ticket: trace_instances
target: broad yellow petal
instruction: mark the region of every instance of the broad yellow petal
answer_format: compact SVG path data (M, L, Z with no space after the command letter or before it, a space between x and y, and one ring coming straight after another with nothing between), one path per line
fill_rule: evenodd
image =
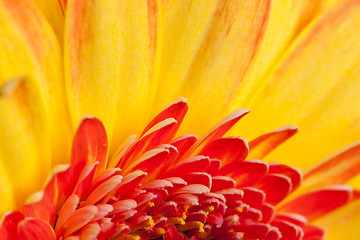
M13 209L15 208L15 204L14 197L11 185L11 182L7 173L2 163L0 161L0 213L3 213L11 209Z
M29 76L32 81L37 81L46 104L46 110L49 114L49 119L51 126L51 144L53 152L53 160L54 164L68 160L70 149L70 142L72 135L70 127L64 87L63 86L61 55L58 43L54 34L45 19L37 8L30 0L14 1L0 0L0 33L1 37L0 42L0 84L12 78L20 76Z
M44 15L54 31L58 40L61 44L62 46L64 31L64 17L66 6L66 0L33 0L31 1L35 2L38 7Z
M154 82L158 86L155 86L156 98L153 104L155 105L153 115L158 112L170 102L174 100L180 95L180 91L188 70L197 52L203 41L203 37L210 25L212 17L217 6L217 0L191 0L187 1L179 0L166 0L161 2L161 21L158 21L160 31L158 32L156 57L157 63L155 67Z
M48 139L47 116L45 109L44 100L40 93L39 88L35 81L29 78L23 79L19 78L10 80L0 87L0 140L1 146L0 150L1 184L0 188L5 192L5 201L11 201L13 195L19 208L29 194L41 188L47 175L51 168L50 153L50 148ZM0 210L5 210L13 206L9 203Z
M359 224L360 220L360 200L356 200L332 212L325 215L311 223L317 225L324 227L327 231L326 238L328 240L351 239L358 239L360 232Z
M164 106L164 102L182 95L189 100L191 110L181 129L182 132L194 132L201 135L226 114L224 110L236 94L257 50L268 18L270 4L268 0L245 1L201 1L177 1L173 6L173 1L164 2L163 10L170 13L164 13L164 33L158 86L157 99L159 103L154 110L158 110ZM206 113L206 121L204 121L204 113Z
M287 48L301 31L315 16L317 8L321 1L305 0L300 1L292 0L282 0L278 1L271 1L271 8L268 25L267 25L261 45L260 44L258 53L255 58L253 66L243 85L239 95L238 95L234 104L236 106L245 104L252 95L263 83L260 79L266 75L274 63L284 53Z
M278 63L268 77L262 80L267 84L259 90L259 94L254 94L254 101L247 106L255 111L241 124L247 128L237 129L247 137L251 138L285 123L293 123L299 126L300 133L283 145L281 151L275 150L268 160L285 161L289 164L304 168L325 157L335 150L345 146L358 138L360 125L358 123L360 113L358 109L353 107L352 103L359 101L360 74L358 65L360 50L360 42L356 31L360 26L360 1L350 1L333 9L310 25L300 34L298 38ZM257 126L252 128L248 126Z
M65 30L65 78L73 125L77 126L83 115L91 115L99 118L104 124L111 140L114 121L121 130L132 131L143 120L146 113L146 100L148 87L150 57L150 41L148 23L148 8L147 1L110 0L106 1L94 0L90 1L82 0L72 0L67 2L67 14ZM115 140L121 139L124 135L116 135ZM115 135L119 133L120 129L115 129Z

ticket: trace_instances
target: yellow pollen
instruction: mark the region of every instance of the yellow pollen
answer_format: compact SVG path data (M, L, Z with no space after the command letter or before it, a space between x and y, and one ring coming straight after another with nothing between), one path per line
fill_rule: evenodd
M241 213L242 212L243 212L244 209L241 207L240 207L235 210Z
M147 223L147 228L146 229L148 230L155 225L155 223L153 219L152 218L148 219L149 220L145 223Z
M185 225L183 225L177 226L178 230L181 231L186 231L197 228L199 229L199 232L204 232L203 226L205 225L202 222L198 221L189 221L188 223L187 221Z
M166 231L162 228L158 227L160 228L156 228L155 230L157 234L162 235L166 233Z
M130 235L124 235L116 239L119 240L139 240L141 239L140 236Z
M181 218L177 217L170 217L172 218L168 218L167 222L168 224L179 225L185 225L186 222Z
M148 207L152 207L156 205L153 203L153 202L149 201L148 203Z
M212 206L208 206L208 207L204 209L204 211L209 212L215 211L213 210L215 209L214 206L210 205Z

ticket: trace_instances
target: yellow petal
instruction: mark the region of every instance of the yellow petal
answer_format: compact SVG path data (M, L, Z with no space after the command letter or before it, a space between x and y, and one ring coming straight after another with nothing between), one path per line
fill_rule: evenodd
M47 175L51 168L50 153L50 148L48 139L47 118L43 98L35 81L28 78L24 79L18 78L6 82L0 89L0 142L1 146L0 151L0 163L1 189L8 189L5 197L5 201L11 201L12 197L12 191L18 207L22 205L27 196L33 192L40 189ZM4 208L13 207L10 203L5 207L0 210L10 210Z
M179 0L164 0L161 5L161 22L159 22L159 31L157 41L158 48L157 51L157 61L159 61L154 78L154 80L157 85L155 89L156 95L154 114L156 114L169 103L177 98L187 72L190 67L198 49L202 43L202 39L208 28L215 10L216 10L216 0L191 0L187 1Z
M66 0L33 0L31 1L35 2L38 7L44 15L49 23L53 29L60 44L62 45L63 40L64 28L64 16L66 4Z
M268 0L244 1L191 1L168 1L164 3L164 21L162 55L159 73L158 91L156 97L158 105L153 109L157 111L166 104L163 102L183 96L189 100L191 110L181 129L182 132L194 132L201 135L217 121L223 117L229 112L224 112L228 104L234 97L254 57L266 23L270 7ZM206 110L206 121L202 118Z
M251 96L263 83L260 79L266 75L276 60L280 57L295 38L308 23L312 20L316 13L316 10L321 1L305 0L300 1L288 0L282 0L280 1L272 1L269 21L265 31L263 39L251 70L234 104L236 106L238 106L246 103Z
M58 43L54 34L44 18L36 7L30 0L14 1L0 0L0 67L0 84L12 78L20 76L29 76L32 80L37 81L46 104L46 109L49 113L49 120L51 125L54 126L51 130L52 151L54 152L53 159L54 164L67 161L69 156L69 148L72 135L70 127L64 87L63 87L61 55Z
M326 238L328 240L351 239L358 239L360 232L359 224L360 220L360 200L356 200L352 202L328 214L327 214L311 223L317 225L324 227L327 231Z
M359 101L360 73L358 63L360 59L360 43L356 29L360 27L360 3L356 1L351 1L333 9L319 19L308 26L290 48L268 77L262 80L267 84L255 97L253 103L246 107L254 110L252 114L240 124L246 128L237 129L247 137L254 137L286 123L293 123L299 126L300 131L298 135L291 139L281 147L280 151L276 150L269 156L269 160L285 161L289 164L305 169L320 159L324 158L332 152L351 143L358 138L360 111L352 103ZM248 126L257 126L252 128Z
M106 1L94 0L90 1L82 0L72 0L67 2L67 14L65 30L65 78L73 124L76 127L83 115L90 115L100 118L104 124L111 140L114 123L123 130L131 131L139 122L143 121L147 102L150 56L147 1L110 0ZM115 115L120 112L119 117ZM130 125L125 126L124 122ZM117 136L116 140L122 136Z
M12 189L11 184L11 182L5 169L2 163L0 161L0 214L15 208L15 203Z

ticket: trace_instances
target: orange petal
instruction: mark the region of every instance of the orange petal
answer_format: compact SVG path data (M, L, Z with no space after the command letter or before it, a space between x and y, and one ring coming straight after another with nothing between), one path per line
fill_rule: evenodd
M250 111L245 109L239 109L230 114L223 119L219 122L206 134L199 140L197 144L190 149L185 155L184 157L188 157L190 155L197 155L199 151L205 147L208 143L219 138L220 138L232 128L243 116L247 115Z
M357 239L360 233L359 225L360 217L360 200L356 200L334 211L329 213L314 221L313 224L319 225L325 228L327 232L326 239L330 240L347 239Z
M247 140L245 139L233 137L229 137L227 138L220 138L213 141L207 144L198 154L201 155L207 156L212 159L217 159L221 160L222 164L225 165L232 162L237 161L241 161L246 159L248 151L249 150Z
M17 239L18 237L18 230L17 232L18 225L24 218L23 214L21 212L17 211L12 211L4 214L1 219L0 224L1 228L0 229L0 238L3 239Z
M298 132L298 130L297 126L293 125L286 125L271 132L267 134L261 136L253 140L249 143L249 148L250 148L249 152L248 159L261 159L263 158L269 153L276 148L285 141L291 137L296 133Z
M46 222L42 220L33 218L27 218L18 224L18 239L29 240L35 240L33 239L42 240L55 240L56 238L55 233L52 227Z
M339 185L337 186L332 186L326 187L319 189L313 191L302 195L287 203L286 203L279 208L279 212L288 212L297 213L302 215L306 217L309 221L313 220L350 202L353 198L353 190L350 186Z
M51 198L43 191L39 191L28 198L23 208L23 212L25 217L31 217L43 220L48 223L52 226L54 225L56 216L56 210L53 202Z
M83 119L78 128L74 138L72 150L71 163L75 169L79 168L81 172L81 170L86 164L93 163L97 161L100 163L97 167L96 174L97 174L104 170L106 165L108 144L106 131L101 121L95 118L88 117Z
M360 142L356 142L325 159L304 172L303 184L301 186L299 190L302 193L313 189L318 187L322 187L328 185L344 184L349 180L355 176L360 173Z

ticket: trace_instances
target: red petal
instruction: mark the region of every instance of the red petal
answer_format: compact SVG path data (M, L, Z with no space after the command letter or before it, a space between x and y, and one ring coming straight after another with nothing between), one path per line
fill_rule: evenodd
M88 164L83 168L80 174L79 179L76 185L73 193L79 196L80 199L82 199L84 195L88 190L93 180L95 174L96 168L99 163L97 162L93 162L95 163Z
M14 239L14 240L18 239L18 225L24 218L23 214L21 212L17 211L10 211L12 212L8 212L3 215L1 220L0 223L1 228L0 229L0 239Z
M122 196L124 196L135 189L139 184L147 175L147 173L139 170L138 170L129 174L124 177L121 184L120 184L118 189L117 192L118 193Z
M129 149L135 142L137 138L137 135L132 135L123 143L122 143L116 151L108 165L108 168L113 168L118 167L120 161Z
M98 211L97 207L92 205L88 206L87 206L77 209L64 224L64 237L70 236L73 233L77 231L87 224L88 223L94 218Z
M249 159L261 159L263 158L269 153L285 141L296 133L298 132L298 130L297 126L291 125L287 125L267 134L261 136L251 141L249 144L250 151L249 152Z
M108 194L113 191L119 186L122 181L123 177L120 175L117 175L113 176L108 180L99 185L97 188L92 191L87 199L86 198L85 204L92 205L96 204L98 202Z
M198 143L185 155L188 156L192 154L194 156L199 154L196 154L208 144L208 143L220 138L228 131L244 116L250 112L249 110L245 109L240 109L236 111L235 111L226 117L213 127Z
M306 225L303 229L305 236L304 234L304 239L317 239L315 238L321 239L325 237L325 229L322 228L318 226Z
M80 199L77 195L73 194L66 200L61 209L56 223L55 230L60 236L60 232L64 224L75 211L79 205Z
M203 149L199 153L199 155L207 156L214 159L220 159L223 165L236 161L240 161L245 160L248 153L248 145L246 140L241 138L233 137L229 137L227 138L223 138L217 139L205 145Z
M113 208L113 212L111 214L119 213L135 209L137 206L137 202L135 200L131 199L127 199L125 200L119 200L119 201L112 204Z
M48 223L52 226L54 225L56 216L56 210L54 204L52 200L43 190L32 195L26 202L26 203L23 208L23 212L25 217L31 217L41 219Z
M38 219L30 218L26 218L26 219L19 223L18 230L19 235L19 239L24 240L55 240L56 238L55 233L52 227L46 222L42 220Z
M268 233L272 229L270 225L266 224L254 224L247 226L244 230L244 237L248 239L264 239L264 238Z
M94 222L87 225L83 228L81 230L79 234L80 235L80 239L92 240L96 240L101 230L101 229L98 223Z
M189 173L183 176L183 179L189 184L196 184L196 183L204 185L210 189L211 189L212 185L212 179L211 175L208 174L203 172L192 172L194 173Z
M297 213L303 215L307 217L308 221L311 221L323 215L328 212L333 210L347 203L352 199L353 193L353 189L348 186L341 186L331 186L316 190L312 192L302 195L280 207L278 211L285 212L292 212Z
M289 195L292 187L291 184L291 179L288 177L283 175L277 174L269 174L259 183L255 186L264 192L266 196L265 201L268 203L275 205L285 198L285 197Z
M277 215L276 213L275 220L277 220L286 221L292 223L301 227L304 227L308 223L306 218L302 215L293 213L278 213Z
M74 189L75 183L76 185L77 178L72 176L72 170L70 166L68 165L59 165L52 171L50 179L46 185L45 189L45 193L50 197L51 197L56 207L56 209L59 209L62 205L66 199L67 197L71 195Z
M298 168L292 167L289 166L276 163L273 163L269 164L269 174L281 174L286 176L290 178L291 180L292 187L291 192L298 188L301 184L302 180L302 174L300 170Z
M339 152L320 163L304 173L304 177L303 184L300 189L308 190L323 186L330 185L342 184L346 182L358 174L360 170L360 142L357 142L343 149Z
M178 123L177 128L179 127L188 110L189 107L187 102L185 98L181 97L168 105L168 106L156 116L154 118L146 127L141 135L142 136L150 129L157 124L162 121L168 118L174 118ZM175 133L177 130L176 128Z
M175 166L170 169L162 176L163 178L175 176L181 177L188 173L194 172L198 172L203 171L208 168L210 164L210 160L208 157L202 156L197 156L180 162Z
M247 160L249 161L244 161L234 162L227 165L221 168L218 173L220 175L224 175L228 176L232 178L237 182L237 186L240 187L251 186L255 184L260 181L264 177L265 177L268 172L268 168L269 168L268 164L260 160Z
M177 121L172 118L167 118L153 127L135 143L132 146L124 155L119 161L118 166L122 169L126 169L133 161L137 157L145 152L154 148L161 144L166 143L170 140L176 131Z
M126 174L128 173L136 170L140 170L148 173L149 176L160 167L167 157L169 157L170 153L171 152L167 149L163 148L157 148L150 150L142 155L130 164L127 168L123 169L124 173L122 174Z
M226 189L234 188L236 184L236 183L232 178L225 176L216 176L212 177L212 186L211 191L214 192L220 191Z
M104 126L100 120L96 118L87 117L83 119L78 127L77 131L74 138L72 149L71 164L75 167L75 172L80 171L86 164L90 163L99 162L96 172L98 173L104 170L106 164L108 144L107 136L106 131Z
M197 136L193 135L183 135L173 140L170 144L177 148L179 154L177 159L180 160L183 156L195 143L198 139ZM174 164L176 163L178 162L174 162Z
M271 224L279 229L282 235L282 240L299 240L303 239L304 234L301 228L298 226L292 223L285 221L273 221Z
M206 186L199 184L191 184L186 186L185 186L176 190L171 192L171 195L180 194L199 194L208 193L211 191Z

